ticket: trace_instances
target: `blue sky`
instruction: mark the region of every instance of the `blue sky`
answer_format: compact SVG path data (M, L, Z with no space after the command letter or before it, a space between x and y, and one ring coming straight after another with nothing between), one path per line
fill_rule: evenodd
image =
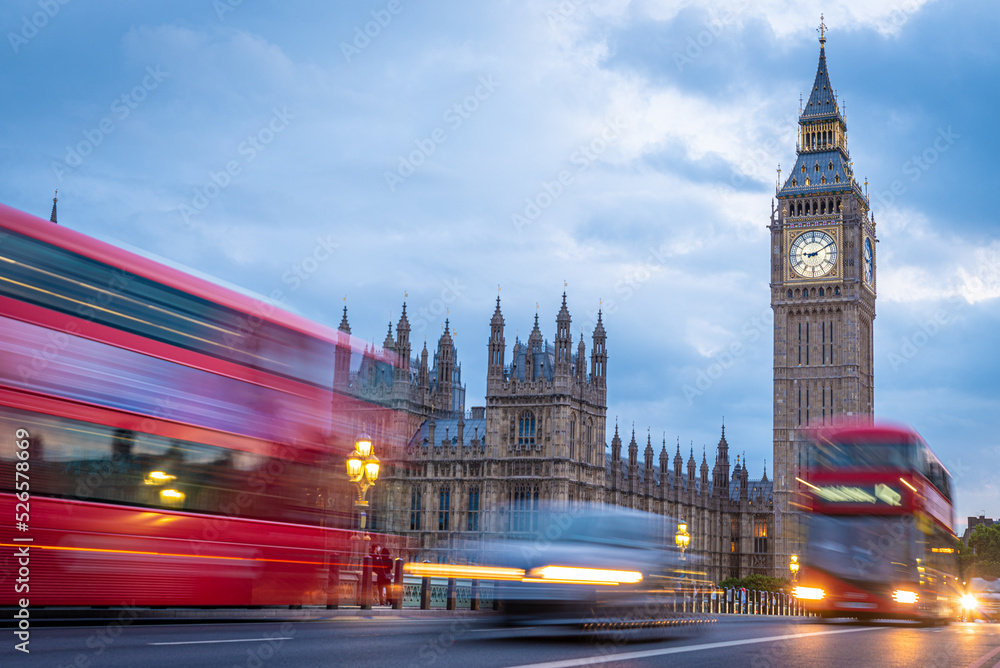
M855 174L867 178L879 235L875 402L877 415L913 424L947 463L958 483L958 515L1000 515L997 330L1000 318L1000 239L994 190L986 185L1000 149L996 126L999 9L993 3L845 0L827 3L602 1L277 3L213 0L138 3L6 2L0 10L3 109L0 201L47 218L53 189L60 188L60 223L85 233L143 250L263 295L281 289L291 310L336 327L346 295L353 333L380 343L406 296L416 344L435 345L446 315L453 325L470 406L483 404L489 322L499 284L509 343L528 334L537 308L546 338L552 338L564 284L577 338L582 326L587 346L602 299L609 354L609 442L615 419L639 435L712 453L724 415L731 449L745 453L756 476L771 459L772 353L766 229L778 166L792 165L799 94L809 90L817 67L819 12L825 12L829 71L847 120Z

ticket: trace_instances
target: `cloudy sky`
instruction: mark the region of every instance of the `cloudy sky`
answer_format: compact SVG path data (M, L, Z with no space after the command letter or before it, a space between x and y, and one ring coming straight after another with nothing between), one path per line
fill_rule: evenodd
M817 64L819 12L825 12L829 71L847 118L855 174L867 179L879 235L875 402L877 415L913 424L943 458L958 482L958 515L1000 515L999 359L1000 241L995 190L987 185L1000 151L996 121L999 8L993 3L845 0L822 3L628 0L504 2L365 0L348 3L217 0L97 3L11 0L0 9L3 110L0 201L47 218L56 187L61 225L143 251L266 296L280 289L289 309L335 327L346 299L354 333L380 343L405 298L416 344L435 344L447 316L454 327L469 405L483 404L489 322L499 285L508 343L529 333L536 311L550 340L564 288L577 338L583 330L588 346L598 308L603 307L609 350L609 420L659 442L712 452L724 416L730 448L745 453L756 476L771 459L772 351L768 281L768 223L778 164L793 164L799 95L810 88Z

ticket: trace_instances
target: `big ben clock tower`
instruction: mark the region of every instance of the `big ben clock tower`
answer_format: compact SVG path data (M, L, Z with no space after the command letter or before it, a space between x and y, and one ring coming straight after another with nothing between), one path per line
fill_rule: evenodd
M856 181L848 150L846 122L838 106L826 66L825 27L821 21L818 70L807 104L800 111L796 161L784 184L779 183L771 218L771 301L774 317L774 445L775 567L778 575L786 576L790 555L800 553L800 525L796 498L802 484L796 482L804 454L804 429L828 423L836 416L859 416L866 420L873 412L873 321L875 317L876 279L875 227L865 193Z

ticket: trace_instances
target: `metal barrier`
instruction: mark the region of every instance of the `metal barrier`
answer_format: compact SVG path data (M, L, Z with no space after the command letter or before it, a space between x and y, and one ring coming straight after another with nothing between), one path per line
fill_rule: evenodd
M501 582L426 577L404 574L402 559L396 559L394 565L394 579L391 587L390 604L395 609L498 610L502 601ZM697 614L773 615L786 616L812 616L795 598L785 593L738 589L724 589L715 591L687 593L671 607L676 611ZM361 573L353 573L331 566L331 590L328 595L327 608L335 608L345 601L367 609L377 602L374 598L373 574L370 561L367 557L363 560Z

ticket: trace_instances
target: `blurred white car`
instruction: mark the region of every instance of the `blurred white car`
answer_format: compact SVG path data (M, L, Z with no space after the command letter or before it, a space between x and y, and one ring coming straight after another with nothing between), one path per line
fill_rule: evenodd
M589 505L572 509L546 508L536 514L536 530L529 536L491 543L477 558L478 563L502 567L524 575L502 582L499 593L507 623L519 625L570 625L590 630L642 629L687 625L704 620L690 613L682 613L685 595L694 591L710 592L712 584L697 578L697 563L690 555L684 556L674 545L674 532L678 523L663 516L616 507Z

